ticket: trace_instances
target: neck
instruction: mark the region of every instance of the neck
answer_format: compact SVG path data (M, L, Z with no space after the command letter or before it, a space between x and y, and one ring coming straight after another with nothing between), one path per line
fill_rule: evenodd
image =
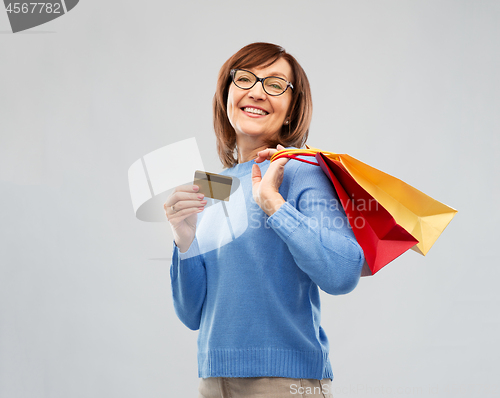
M250 161L256 158L258 152L268 148L267 144L260 141L256 141L253 139L244 139L247 137L237 137L238 159L238 163L242 163Z

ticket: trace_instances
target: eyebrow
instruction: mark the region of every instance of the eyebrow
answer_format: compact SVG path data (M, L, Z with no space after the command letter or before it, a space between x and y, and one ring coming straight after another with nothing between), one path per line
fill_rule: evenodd
M290 80L286 77L287 76L283 74L278 72L272 72L268 75L271 76L277 76L282 77L286 80L288 81Z
M282 77L286 80L289 81L290 81L287 76L282 73L278 72L272 72L265 77L273 76ZM248 70L256 75L257 75L257 73L249 69Z

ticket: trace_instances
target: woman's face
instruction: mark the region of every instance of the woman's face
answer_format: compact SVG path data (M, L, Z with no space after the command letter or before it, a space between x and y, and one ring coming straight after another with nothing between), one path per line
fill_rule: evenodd
M227 111L229 120L232 126L235 130L237 136L245 136L249 138L253 137L260 141L259 138L266 139L275 136L281 129L285 121L292 98L292 91L289 87L283 95L275 96L270 96L263 89L262 83L258 82L250 89L246 90L238 88L231 81L229 89L227 105ZM281 58L271 65L265 68L243 68L252 71L257 77L264 78L270 76L277 76L291 82L293 78L291 66L286 60ZM255 111L259 110L264 112Z

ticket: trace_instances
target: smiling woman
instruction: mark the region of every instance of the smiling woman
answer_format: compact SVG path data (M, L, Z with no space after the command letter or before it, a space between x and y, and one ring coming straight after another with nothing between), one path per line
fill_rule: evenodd
M174 235L171 281L175 310L181 321L190 329L200 330L198 338L199 398L241 397L328 397L333 375L329 357L329 342L321 325L319 288L330 294L347 294L357 285L364 258L340 205L332 206L337 197L329 180L319 167L283 158L270 162L271 155L286 147L302 147L307 139L312 109L309 84L305 73L296 60L281 47L267 43L254 43L243 48L230 58L220 70L214 102L214 124L219 157L225 168L221 174L238 178L242 195L230 197L227 207L233 221L249 227L236 239L232 239L226 224L220 221L225 215L203 210L206 202L194 185L178 187L165 203L164 207ZM207 242L219 242L217 249L204 252Z
M272 76L280 75L285 77L283 88L293 75L290 64L285 59L279 59L270 66L262 68L251 68L254 73L267 77L261 81L262 84L247 84L249 88L241 88L245 82L251 82L251 77L255 76L253 83L257 83L256 76L249 72L244 72L237 70L237 74L232 75L238 77L238 82L233 78L233 84L229 88L227 104L227 112L229 120L236 134L236 144L242 157L238 159L238 163L244 162L256 157L255 150L268 148L269 144L279 140L279 133L283 126L289 125L288 114L292 98L292 90L281 90L280 95L269 95L265 90L265 80L273 79ZM248 147L252 151L241 154L241 149ZM254 148L257 143L261 144L261 148ZM275 87L280 86L275 83Z
M240 107L252 105L254 109L261 109L265 111L275 111L280 114L271 116L271 121L265 121L267 128L267 134L261 136L260 142L264 149L270 147L275 148L278 143L287 146L302 147L307 140L312 114L312 102L309 83L306 74L296 59L285 51L282 47L267 43L254 43L243 48L226 61L219 72L217 87L213 102L214 128L217 139L217 149L219 156L225 167L229 167L241 161L233 155L238 152L238 129L235 125L238 119L237 110L243 111ZM234 85L230 84L234 77L234 71L240 69L247 70L262 78L273 76L280 77L294 85L278 96L268 95L264 90L263 82L258 82L249 89L245 89L240 82ZM251 158L252 154L246 157ZM235 117L234 121L231 116Z

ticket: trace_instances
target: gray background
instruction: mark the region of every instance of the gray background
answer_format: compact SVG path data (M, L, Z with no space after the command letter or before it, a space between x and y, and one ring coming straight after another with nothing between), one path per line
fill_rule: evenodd
M426 257L409 251L373 277L363 279L352 294L336 297L323 294L323 325L330 339L335 397L409 396L454 397L494 397L500 393L499 373L498 264L498 172L500 84L500 1L316 1L188 2L84 1L63 17L23 33L11 34L7 14L0 12L0 240L0 396L8 398L59 397L195 397L197 393L196 332L190 331L176 318L171 300L169 266L173 239L167 223L143 223L134 218L127 182L127 168L138 158L162 146L195 136L207 171L220 172L211 120L211 104L217 73L223 62L241 47L256 40L280 43L299 60L310 77L315 107L309 145L341 153L346 152L409 183L460 211Z

